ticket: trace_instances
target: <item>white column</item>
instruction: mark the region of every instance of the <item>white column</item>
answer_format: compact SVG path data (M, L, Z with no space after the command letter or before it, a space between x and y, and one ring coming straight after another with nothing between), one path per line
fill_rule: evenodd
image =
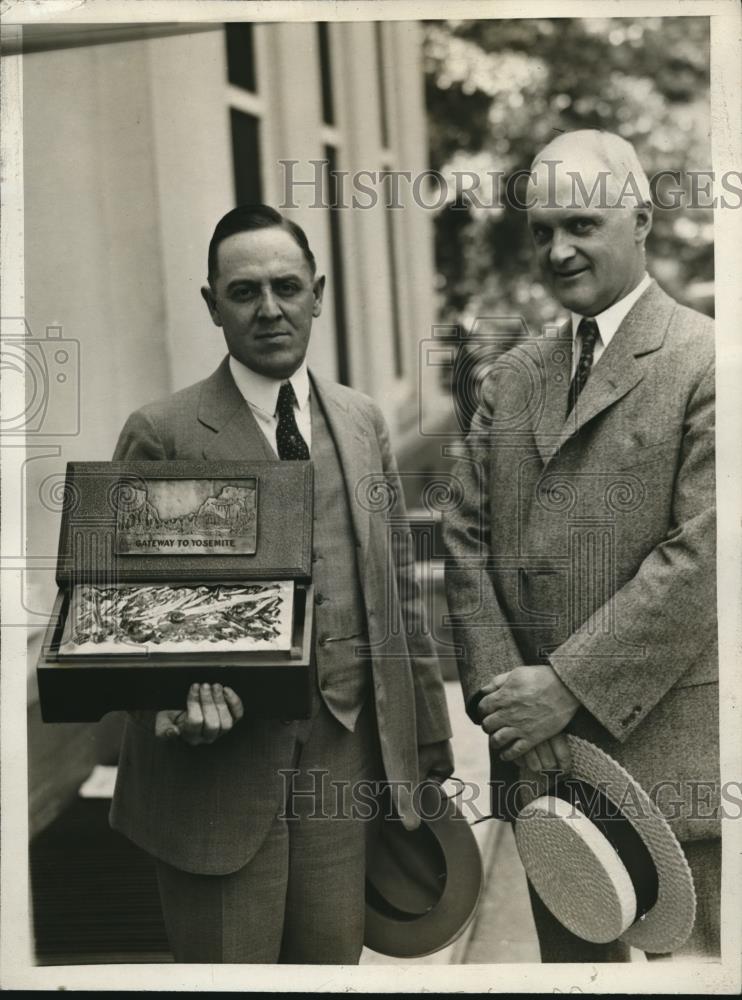
M26 535L31 566L27 602L33 622L48 614L56 588L54 577L61 505L60 492L67 460L109 459L125 417L135 408L170 391L166 344L164 283L160 246L160 214L154 186L153 141L146 43L133 41L39 52L24 55L25 316L48 366L49 417L33 436L33 460L27 463ZM50 326L57 337L46 337ZM37 446L49 446L43 454Z
M347 262L348 312L352 336L354 381L357 386L374 397L393 426L395 421L397 388L394 367L391 291L389 278L384 208L380 202L374 208L349 207L343 210L345 253ZM340 63L340 76L344 84L337 101L345 140L343 168L354 174L360 170L379 171L381 146L378 80L372 23L354 22L333 25L333 34Z
M315 23L283 23L261 26L260 61L260 83L266 104L266 135L273 160L266 163L265 175L266 199L305 230L320 272L328 276L322 315L314 323L308 357L312 368L330 379L337 376L330 234L328 212L322 205L325 195L312 184L297 183L287 188L287 178L293 177L295 182L321 180L320 168L310 162L324 159L322 130L321 85L317 30ZM290 168L281 165L281 161L298 161Z
M435 318L434 297L434 249L433 212L416 204L409 184L401 187L405 208L395 214L398 259L400 263L399 290L406 377L404 398L400 403L399 423L400 439L414 439L418 425L419 367L420 344L430 337ZM421 25L415 21L387 24L385 32L390 101L390 143L396 154L398 168L410 171L414 180L429 168L421 41Z
M2 540L3 563L2 582L3 669L0 673L0 710L4 775L0 816L0 837L5 848L0 854L0 867L5 913L15 915L14 920L5 919L0 962L4 968L30 963L32 958L30 921L22 917L29 914L29 883L24 877L23 847L28 841L28 817L24 780L27 773L26 716L25 706L26 676L23 666L26 653L26 639L22 565L24 552L21 505L24 449L23 440L11 439L9 448L3 436L0 536ZM23 200L22 69L20 56L7 56L0 65L0 86L2 93L2 117L0 123L0 153L3 165L3 183L0 189L0 205L3 223L0 233L0 274L3 317L24 316L23 275ZM26 394L21 380L5 362L0 368L2 413L5 418L23 413Z
M234 206L232 151L227 90L226 42L221 24L212 32L173 36L146 41L146 71L150 82L153 135L151 182L155 190L159 223L158 246L152 239L152 251L162 267L163 320L158 335L166 345L171 387L176 390L204 377L214 369L226 352L222 330L213 325L199 291L206 280L208 244L217 221Z

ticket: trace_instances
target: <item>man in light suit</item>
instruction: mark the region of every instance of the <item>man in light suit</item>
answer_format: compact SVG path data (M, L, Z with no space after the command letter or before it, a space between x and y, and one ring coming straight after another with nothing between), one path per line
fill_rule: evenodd
M224 686L193 685L184 710L133 713L126 721L111 824L155 857L165 922L177 962L357 963L363 945L365 852L371 791L381 781L389 784L395 809L408 829L418 826L413 793L419 779L447 777L452 771L451 735L441 676L424 623L409 533L393 547L384 511L374 510L360 486L370 478L390 491L393 517L404 516L403 498L383 416L370 398L308 372L305 360L313 319L320 315L324 285L303 230L266 205L233 209L218 223L210 244L208 284L201 290L213 322L223 330L229 353L215 373L201 382L132 414L121 433L114 459L221 461L312 459L314 467L313 579L316 593L316 687L311 718L305 721L250 719L236 693ZM355 800L365 801L365 811L352 808Z
M448 550L447 594L461 648L460 672L468 713L490 735L494 809L501 818L512 818L513 804L506 791L517 777L570 766L565 730L591 740L617 759L656 799L682 842L696 882L698 912L689 950L719 954L718 700L715 571L714 451L714 346L711 320L676 303L646 274L644 245L653 221L648 182L631 145L614 134L582 130L559 136L535 157L528 189L528 221L542 272L555 297L572 315L558 334L530 339L497 359L457 467L465 499L444 526ZM530 891L543 961L626 961L629 951L623 944L593 945L576 938L558 923Z

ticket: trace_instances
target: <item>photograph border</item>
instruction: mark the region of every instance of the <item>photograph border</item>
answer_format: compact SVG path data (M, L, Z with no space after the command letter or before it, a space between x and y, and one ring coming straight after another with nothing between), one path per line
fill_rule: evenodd
M249 973L239 966L133 965L35 966L29 910L26 717L26 633L20 596L24 552L17 495L25 451L22 438L2 441L2 655L0 711L2 812L0 866L3 906L0 964L3 988L37 989L278 991L327 992L449 992L736 993L740 990L742 959L742 822L727 817L723 822L722 961L587 965L385 966L250 966ZM222 2L218 0L150 0L20 3L2 2L3 40L11 44L22 24L78 24L181 21L264 20L268 21L490 19L553 17L606 17L709 16L711 20L711 85L712 165L716 176L742 167L742 123L739 95L742 90L742 8L733 0L628 0L588 0L485 3L455 0L360 2ZM742 309L742 213L716 208L714 218L717 375L718 601L720 650L721 753L722 781L737 780L742 770L742 660L739 640L742 635L742 454L738 443L742 418L742 347L738 325ZM24 316L22 71L19 56L9 55L2 63L2 161L1 299L3 316Z

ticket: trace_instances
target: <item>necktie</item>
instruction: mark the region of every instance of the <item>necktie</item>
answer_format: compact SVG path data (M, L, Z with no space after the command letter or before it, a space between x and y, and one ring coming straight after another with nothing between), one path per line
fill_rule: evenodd
M580 322L577 330L581 345L580 357L569 389L568 402L568 414L572 411L586 383L592 367L594 350L599 334L599 329L595 319L584 317Z
M298 428L295 417L294 408L297 401L294 390L290 382L286 381L280 386L276 410L278 421L276 434L278 453L280 460L308 460L310 456L308 447Z

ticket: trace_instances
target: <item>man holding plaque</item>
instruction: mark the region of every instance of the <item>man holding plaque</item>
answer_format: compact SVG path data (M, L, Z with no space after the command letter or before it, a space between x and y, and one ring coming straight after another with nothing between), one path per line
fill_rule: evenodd
M116 460L285 461L311 459L314 469L313 577L315 600L317 682L310 720L255 719L229 687L201 684L183 692L185 709L133 713L127 720L110 822L155 858L166 926L177 962L357 963L363 944L367 820L377 811L376 783L387 785L395 810L409 830L418 826L413 793L420 779L446 777L453 771L448 714L439 669L424 624L410 536L393 548L385 513L364 502L359 484L372 477L389 489L395 518L404 515L402 494L384 420L375 404L360 393L309 373L305 360L313 319L320 315L324 286L304 231L267 206L242 206L226 214L217 225L209 247L208 282L201 291L214 324L223 330L229 353L214 374L199 383L134 413L125 424L114 456Z

